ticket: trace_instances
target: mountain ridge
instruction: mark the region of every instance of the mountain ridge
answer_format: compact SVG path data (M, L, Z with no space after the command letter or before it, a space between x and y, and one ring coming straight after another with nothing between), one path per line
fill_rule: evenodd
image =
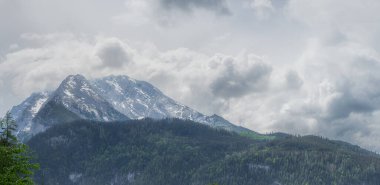
M125 75L112 75L91 80L87 80L83 75L68 75L61 83L56 90L50 92L34 93L19 105L13 107L11 111L15 119L20 124L17 134L22 140L26 140L32 136L45 130L52 125L67 122L84 119L104 122L111 121L122 121L130 119L152 118L157 119L172 118L187 119L214 127L231 131L258 134L248 129L235 125L221 117L216 115L207 116L178 102L167 96L151 84L147 82L133 79Z

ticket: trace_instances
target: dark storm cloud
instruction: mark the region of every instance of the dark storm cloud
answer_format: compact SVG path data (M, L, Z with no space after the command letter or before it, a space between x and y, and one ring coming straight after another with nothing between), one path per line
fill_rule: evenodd
M269 65L261 63L257 63L251 66L247 66L248 69L244 71L239 70L233 65L227 65L225 70L216 80L212 82L211 87L212 93L217 96L228 99L234 97L240 97L252 92L258 92L264 90L267 86L272 69Z
M201 8L210 10L214 11L219 14L224 15L228 15L232 13L230 11L226 4L225 0L161 0L160 2L162 7L168 10L175 9L181 9L181 10L190 12L195 8Z

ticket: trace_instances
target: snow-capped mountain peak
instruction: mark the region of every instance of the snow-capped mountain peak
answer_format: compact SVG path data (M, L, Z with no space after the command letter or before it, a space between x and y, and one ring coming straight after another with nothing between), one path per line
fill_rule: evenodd
M52 95L49 100L48 104L43 107L38 113L44 112L48 113L52 107L63 106L67 110L73 113L77 116L82 119L86 119L102 121L111 121L124 120L128 118L122 114L114 109L112 105L98 93L87 79L80 75L71 75L66 78ZM47 116L43 114L41 114L36 116ZM47 109L46 111L43 109Z
M20 104L12 108L11 113L15 119L15 120L18 124L19 129L17 135L21 132L29 132L31 129L32 124L32 120L47 100L49 97L51 93L46 91L47 92L44 92L34 93Z
M56 91L56 94L60 94L61 97L70 100L70 99L74 99L84 95L98 98L100 99L99 95L93 90L89 82L81 75L70 75L62 82Z
M13 107L12 112L20 126L21 135L32 135L42 131L54 124L82 119L86 119L100 121L117 121L131 119L151 118L155 119L170 118L175 118L186 119L209 125L213 127L234 131L250 131L247 129L236 126L221 117L216 115L208 116L202 114L188 107L177 102L171 98L165 95L158 89L147 82L133 79L127 76L108 76L100 79L88 80L83 75L69 75L53 93L39 93L33 94L26 100L18 106Z
M178 103L172 99L166 96L158 89L146 82L135 80L126 76L110 76L99 79L93 81L93 84L103 96L119 111L133 119L137 119L143 117L148 117L158 119L167 117L190 118L188 117L198 113L185 106Z

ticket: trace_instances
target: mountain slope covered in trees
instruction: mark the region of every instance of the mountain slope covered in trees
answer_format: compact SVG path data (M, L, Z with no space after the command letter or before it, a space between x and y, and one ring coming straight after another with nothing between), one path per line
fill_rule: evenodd
M344 142L329 140L314 136L297 137L284 135L273 140L257 140L223 130L218 130L195 122L176 119L153 120L148 119L111 123L106 123L90 121L78 121L70 123L56 125L44 132L33 137L28 144L35 153L42 169L36 173L35 180L41 184L90 185L105 184L122 185L120 184L153 185L168 184L197 185L212 184L241 185L248 184L273 185L277 184L288 185L333 185L378 185L380 181L380 156Z

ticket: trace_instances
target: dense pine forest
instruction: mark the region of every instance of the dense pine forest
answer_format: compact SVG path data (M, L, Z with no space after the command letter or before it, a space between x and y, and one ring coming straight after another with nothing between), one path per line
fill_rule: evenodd
M206 184L233 185L255 184L260 185L360 185L380 185L380 156L344 142L330 140L314 136L297 137L283 134L274 135L267 140L263 139L257 139L222 130L218 130L195 122L176 119L155 120L144 119L123 122L107 123L88 121L79 121L57 125L40 134L36 135L27 143L34 152L36 158L35 162L40 163L41 169L36 174L34 178L38 184L60 184L97 185L110 184L114 185L129 184L144 185L177 184L202 185Z

